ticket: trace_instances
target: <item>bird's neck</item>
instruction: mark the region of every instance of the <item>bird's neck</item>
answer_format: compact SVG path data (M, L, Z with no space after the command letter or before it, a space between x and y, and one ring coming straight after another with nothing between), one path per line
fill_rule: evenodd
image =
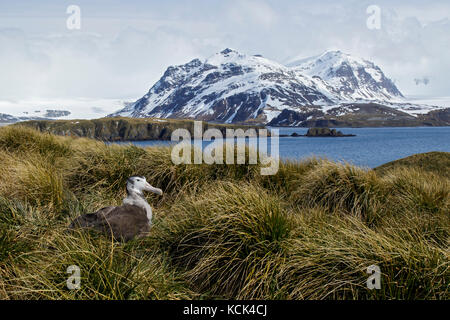
M123 199L123 204L130 205L134 205L143 208L146 212L147 217L149 221L149 224L151 224L152 218L152 212L151 207L145 199L142 193L134 190L131 190L127 189L127 197Z

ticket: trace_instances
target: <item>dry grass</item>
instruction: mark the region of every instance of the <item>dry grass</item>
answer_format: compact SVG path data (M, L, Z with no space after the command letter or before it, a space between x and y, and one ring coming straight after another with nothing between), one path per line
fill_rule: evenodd
M418 169L394 168L380 175L373 171L320 159L311 159L300 162L282 162L277 176L259 176L259 165L174 165L170 158L170 149L164 147L140 148L124 145L107 145L93 140L58 137L19 127L0 128L0 299L202 299L206 298L249 299L448 299L450 274L449 257L449 233L450 227L449 204L449 181L446 177ZM121 244L101 235L84 231L66 233L66 227L72 218L108 205L120 204L125 192L123 187L127 177L134 174L145 175L151 183L165 191L164 197L148 195L148 199L154 208L154 225L149 238ZM366 267L376 263L382 270L382 290L367 290L366 285ZM81 268L81 290L70 290L66 288L67 268L72 264Z

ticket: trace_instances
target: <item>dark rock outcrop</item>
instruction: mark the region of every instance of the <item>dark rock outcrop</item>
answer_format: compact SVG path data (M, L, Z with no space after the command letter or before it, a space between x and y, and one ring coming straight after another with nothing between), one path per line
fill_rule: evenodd
M340 131L335 130L337 129L323 128L309 128L306 135L308 137L347 137L356 136L352 134L344 134Z

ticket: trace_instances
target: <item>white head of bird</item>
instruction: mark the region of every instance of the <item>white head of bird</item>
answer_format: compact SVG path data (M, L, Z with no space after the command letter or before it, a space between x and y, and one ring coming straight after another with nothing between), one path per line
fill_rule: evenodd
M145 177L141 176L132 176L127 179L127 197L123 201L123 205L134 205L143 208L146 212L147 217L150 225L152 220L152 211L151 207L145 199L142 191L147 191L155 193L162 196L162 190L158 188L152 186L146 181Z
M147 182L145 177L141 176L132 176L127 179L127 194L129 195L136 194L142 196L143 196L143 191L146 191L155 193L159 195L162 195L162 190L158 188L152 186Z

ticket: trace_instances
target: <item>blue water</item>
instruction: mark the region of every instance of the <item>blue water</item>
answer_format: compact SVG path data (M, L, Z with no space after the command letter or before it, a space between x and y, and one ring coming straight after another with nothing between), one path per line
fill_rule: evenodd
M301 159L312 156L325 157L332 160L349 162L356 165L368 167L375 167L390 161L402 158L413 154L434 151L443 151L450 152L450 127L401 127L397 128L337 128L345 134L356 134L356 137L343 137L331 138L283 137L279 138L279 153L282 158ZM140 141L131 143L140 146L168 145L174 143L169 141ZM280 134L290 134L294 132L305 134L308 128L277 128Z

